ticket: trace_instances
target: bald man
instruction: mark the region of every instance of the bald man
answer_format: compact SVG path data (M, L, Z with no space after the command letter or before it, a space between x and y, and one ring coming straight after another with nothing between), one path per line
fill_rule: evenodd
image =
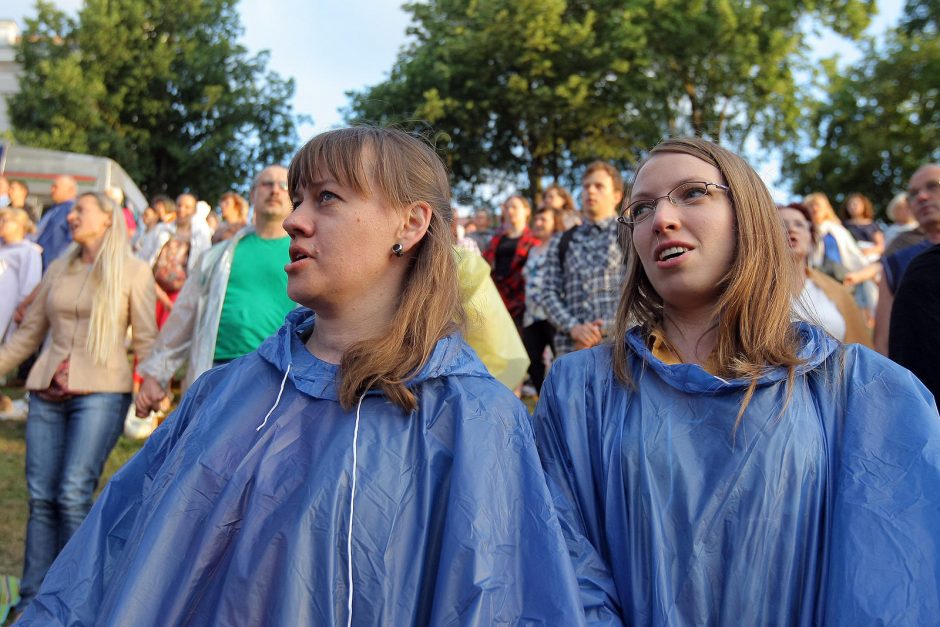
M59 176L53 182L51 189L51 194L53 205L44 212L40 220L33 238L36 243L43 248L42 263L43 273L47 270L49 266L65 249L72 240L71 231L68 226L67 217L73 206L77 195L77 185L75 179L70 176Z
M887 356L891 356L889 352L890 335L899 325L897 320L892 320L895 296L909 265L918 256L933 246L940 244L940 163L931 163L921 166L912 176L908 186L907 199L912 212L925 236L923 241L882 258L882 274L879 286L879 296L876 312L876 320L874 340L876 350Z

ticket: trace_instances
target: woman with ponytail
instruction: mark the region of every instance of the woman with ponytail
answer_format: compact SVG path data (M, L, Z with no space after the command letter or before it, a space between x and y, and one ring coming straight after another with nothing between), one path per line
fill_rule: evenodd
M131 398L132 376L125 346L128 325L132 330L133 352L141 359L146 357L156 334L154 282L148 266L131 255L122 211L102 193L82 194L67 217L74 243L48 269L21 325L0 349L0 375L7 373L43 345L42 350L25 383L30 395L26 434L26 470L30 509L19 610L27 606L38 591L47 569L88 513L106 459L120 435Z
M453 219L446 168L433 149L422 140L398 130L360 127L329 131L310 140L292 160L287 181L295 209L283 224L292 240L286 266L288 295L302 306L288 314L285 325L254 352L205 373L190 387L176 412L153 433L143 450L115 476L73 542L54 565L22 624L172 625L187 624L264 625L579 625L585 622L573 571L536 452L527 411L509 390L494 380L459 333L462 314L450 223Z

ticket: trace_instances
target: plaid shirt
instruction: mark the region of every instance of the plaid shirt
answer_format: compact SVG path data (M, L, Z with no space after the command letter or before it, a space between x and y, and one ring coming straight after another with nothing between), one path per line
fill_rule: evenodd
M560 235L555 236L549 244L545 259L544 284L541 300L547 312L549 320L558 331L555 336L555 356L573 351L574 345L569 332L575 325L603 319L603 331L606 335L613 327L626 267L622 261L623 257L616 218L613 217L596 223L588 221L575 228L566 253L564 268L560 267L559 256Z

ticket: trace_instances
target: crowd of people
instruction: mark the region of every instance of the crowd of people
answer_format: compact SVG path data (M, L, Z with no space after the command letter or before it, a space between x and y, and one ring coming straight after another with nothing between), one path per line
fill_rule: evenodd
M940 164L923 165L888 209L893 225L878 225L871 201L856 192L846 195L840 218L821 192L780 206L745 160L712 142L684 137L663 141L639 164L629 187L615 166L596 160L582 174L579 209L569 191L552 184L534 206L517 194L459 224L442 161L423 140L397 130L364 126L327 132L306 143L287 168L270 164L251 183L250 202L232 191L219 198L217 213L191 193L155 197L139 217L123 210L120 192L79 194L70 176L54 181L51 207L38 216L10 191L0 215L1 376L39 352L28 374L27 461L29 513L18 624L633 624L932 624L940 614L940 557L932 537L940 521L940 422L934 397L940 390L934 357L940 344ZM166 409L175 376L184 392L177 408L91 504L104 464L130 413L144 418ZM511 344L523 346L529 362L526 383L491 357ZM480 301L479 263L498 298ZM509 334L480 333L481 319ZM537 397L534 415L517 399Z

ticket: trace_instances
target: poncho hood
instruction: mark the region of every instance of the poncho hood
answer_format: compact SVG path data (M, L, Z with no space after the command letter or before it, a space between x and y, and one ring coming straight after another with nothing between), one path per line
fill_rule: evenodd
M640 327L634 327L627 334L625 340L629 349L640 359L644 367L652 369L667 384L680 391L705 394L733 392L750 385L750 380L745 378L726 379L710 374L697 364L667 365L655 357L646 342L646 335ZM797 376L810 372L825 362L831 354L839 349L839 343L819 328L803 322L795 322L794 326L798 334L800 347L797 354L803 362L794 369ZM758 380L758 387L770 385L788 379L788 369L784 367L769 367Z
M310 354L304 343L315 325L316 315L310 308L300 307L286 315L285 322L275 335L270 336L258 349L258 355L282 373L286 373L291 368L289 377L299 391L314 398L339 401L339 366L318 359ZM490 377L486 368L469 346L459 338L459 334L452 334L439 341L427 361L408 383L408 387L415 387L431 379L457 375L485 377ZM380 394L376 389L367 394Z

